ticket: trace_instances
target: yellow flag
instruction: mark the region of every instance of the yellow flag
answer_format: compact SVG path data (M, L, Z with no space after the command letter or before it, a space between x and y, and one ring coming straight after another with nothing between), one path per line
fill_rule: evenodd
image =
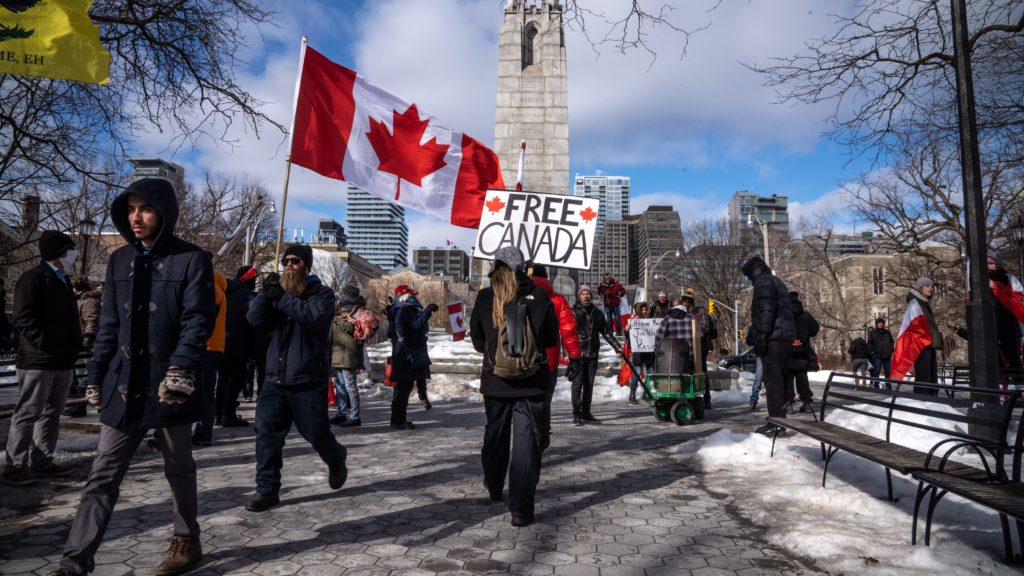
M0 73L27 76L57 78L97 84L108 84L110 56L100 44L98 27L91 22L87 12L93 0L0 0Z

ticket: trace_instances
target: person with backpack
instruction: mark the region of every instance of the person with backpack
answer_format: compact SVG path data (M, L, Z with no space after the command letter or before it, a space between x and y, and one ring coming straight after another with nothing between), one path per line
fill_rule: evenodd
M416 426L407 419L408 403L414 384L419 380L425 381L430 378L430 362L427 344L427 335L431 315L438 310L437 304L432 303L424 308L417 298L418 292L408 285L400 285L395 290L395 300L388 312L389 318L389 334L392 344L392 358L391 379L396 382L393 395L390 424L393 429L402 430L413 430Z
M878 317L875 321L875 327L869 334L867 342L870 350L871 372L871 378L878 378L880 374L884 374L884 378L889 379L892 365L891 361L895 343L892 334L886 327L886 320ZM891 388L891 384L886 383L887 388Z
M551 382L547 363L546 350L559 344L559 333L553 305L545 290L539 286L525 273L523 255L516 247L506 246L497 251L490 275L490 287L478 291L470 321L470 335L474 349L484 354L480 390L483 395L486 419L481 457L485 486L492 502L502 501L506 475L509 482L508 503L512 526L526 526L534 522L534 501L540 474L545 406Z
M357 383L357 371L364 368L363 363L365 334L359 334L363 339L357 337L354 317L357 311L365 307L366 302L355 285L346 285L341 292L337 308L337 312L332 325L332 368L335 375L334 379L335 395L338 405L336 416L331 419L331 423L341 427L353 427L361 425L359 394Z
M820 325L812 315L805 310L797 292L792 291L788 293L795 332L795 338L792 342L789 359L787 364L786 401L792 412L792 406L798 394L801 401L800 413L813 413L813 393L809 385L807 374L813 349L811 338L817 335L820 329Z
M621 319L619 310L621 299L626 293L622 285L618 282L609 274L605 274L601 284L599 285L598 292L602 298L606 323L611 331L613 328L616 334L621 335L622 333Z
M593 304L593 293L588 285L580 285L573 311L575 316L581 351L581 357L576 377L572 381L573 424L581 427L585 422L597 424L601 422L591 412L593 390L599 359L599 353L602 336L609 333L609 327L606 321L606 316Z

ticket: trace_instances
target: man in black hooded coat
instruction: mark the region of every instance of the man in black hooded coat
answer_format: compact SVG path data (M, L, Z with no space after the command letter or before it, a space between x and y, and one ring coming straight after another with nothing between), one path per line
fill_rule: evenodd
M813 413L813 393L809 385L807 374L809 362L813 349L810 340L819 333L820 325L811 314L805 310L797 292L790 292L789 295L795 330L795 335L787 368L786 404L794 402L798 395L801 402L800 413Z
M785 417L785 380L792 343L795 337L794 321L790 304L789 291L781 280L772 274L771 270L761 257L753 256L743 263L740 270L752 282L751 320L748 340L753 344L756 354L762 358L768 413L771 417ZM757 429L758 433L769 434L774 432L774 425L766 424Z

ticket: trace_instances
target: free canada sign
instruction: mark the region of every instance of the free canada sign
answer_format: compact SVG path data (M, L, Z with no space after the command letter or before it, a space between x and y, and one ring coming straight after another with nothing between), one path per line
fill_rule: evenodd
M476 240L474 256L492 260L497 251L506 246L514 246L520 249L527 259L537 264L572 269L589 270L599 207L599 199L553 194L499 190L489 190L486 196Z

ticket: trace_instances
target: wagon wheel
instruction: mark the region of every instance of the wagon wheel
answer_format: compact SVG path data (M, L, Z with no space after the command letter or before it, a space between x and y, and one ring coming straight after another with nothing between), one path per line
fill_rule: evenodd
M684 425L692 421L694 414L692 406L684 400L679 400L672 406L671 413L671 419L678 425Z
M703 420L705 413L705 404L703 396L698 396L692 399L693 409L693 420Z
M670 409L670 405L660 401L656 401L652 406L652 413L657 420L661 422L667 422L671 420Z

